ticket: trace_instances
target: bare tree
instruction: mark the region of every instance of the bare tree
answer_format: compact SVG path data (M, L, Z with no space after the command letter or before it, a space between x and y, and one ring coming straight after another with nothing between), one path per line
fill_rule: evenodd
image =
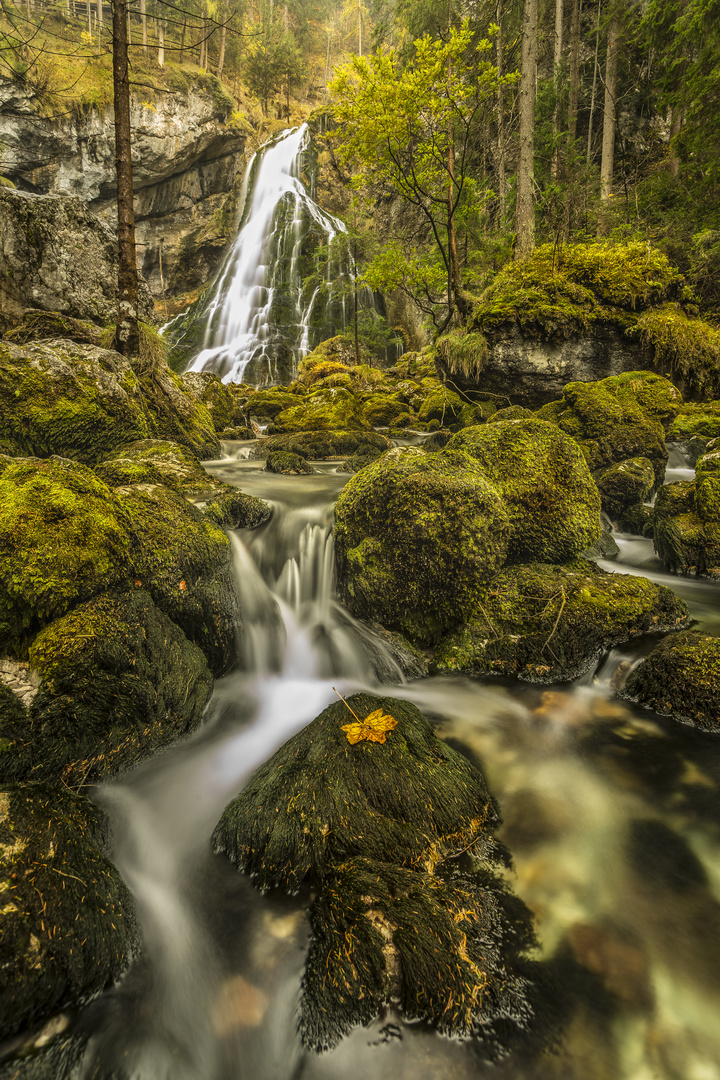
M534 138L537 54L538 0L524 0L519 117L519 151L515 223L516 231L515 260L524 258L533 251L535 242L534 199Z
M611 197L614 168L617 74L618 48L618 37L620 29L619 15L616 7L612 14L608 32L606 63L602 150L600 178L600 196L602 200L607 200Z
M136 356L139 351L139 332L138 321L139 293L136 257L131 148L130 102L127 24L127 0L113 0L113 83L114 95L119 257L118 280L118 306L115 341L116 350L126 356Z

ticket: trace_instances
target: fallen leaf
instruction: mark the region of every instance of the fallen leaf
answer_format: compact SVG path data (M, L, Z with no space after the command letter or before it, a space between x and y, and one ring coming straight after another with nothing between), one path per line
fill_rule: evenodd
M378 708L364 719L343 726L342 730L346 733L347 740L351 745L364 740L380 743L386 743L386 733L396 727L397 721L389 714L383 713L382 709Z

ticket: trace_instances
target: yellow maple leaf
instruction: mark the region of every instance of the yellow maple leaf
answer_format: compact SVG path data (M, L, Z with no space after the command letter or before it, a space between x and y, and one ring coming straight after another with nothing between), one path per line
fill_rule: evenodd
M346 734L348 741L351 745L364 740L380 743L386 743L386 733L396 727L397 721L389 714L384 713L380 708L369 714L364 720L357 720L357 722L345 725L341 728Z

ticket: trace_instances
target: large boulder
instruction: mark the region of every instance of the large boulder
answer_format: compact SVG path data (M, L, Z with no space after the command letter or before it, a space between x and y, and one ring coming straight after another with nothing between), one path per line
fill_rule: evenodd
M510 676L533 682L548 683L577 678L595 664L604 650L642 634L686 627L689 621L687 609L671 590L640 577L606 572L587 560L577 560L564 566L541 564L507 567L488 585L478 591L474 614L464 625L448 634L439 644L433 663L435 671L485 676Z
M720 401L712 401L700 404L688 402L684 403L667 433L666 439L667 443L677 445L693 465L706 451L713 440L720 438Z
M298 403L281 411L275 418L275 428L280 431L326 431L342 429L347 430L370 430L370 425L363 413L361 401L350 391L341 387L319 390L299 399Z
M94 470L110 487L136 483L151 484L163 484L184 495L211 494L226 487L203 468L197 456L185 446L168 440L146 439L128 443L104 457Z
M534 419L520 419L467 428L454 435L447 445L447 451L464 451L477 461L486 477L500 494L509 514L510 526L508 561L562 563L578 555L596 541L600 531L600 498L584 458L575 441L551 424Z
M153 603L146 592L139 590L133 593L109 593L85 603L43 629L29 648L30 666L43 677L28 714L16 710L0 722L0 742L8 741L0 759L0 780L16 779L21 774L32 779L53 780L75 789L116 775L193 730L199 724L213 682L204 656Z
M467 616L477 590L497 573L506 560L510 533L509 513L501 496L481 468L468 454L456 451L427 454L416 448L395 449L365 467L350 480L335 504L335 533L339 592L353 613L360 617L374 619L418 642L432 642Z
M112 231L93 214L79 198L32 195L0 186L0 235L4 236L0 254L0 330L19 322L26 307L57 312L101 325L113 322L116 318L118 278L117 238ZM140 278L140 311L145 321L153 322L153 303L145 282Z
M489 865L492 849L486 830L497 822L495 806L475 766L435 737L431 725L413 705L398 700L359 694L329 707L263 765L225 812L215 831L215 845L254 878L259 888L278 887L291 892L306 884L317 892L310 913L312 935L303 982L299 1026L303 1043L316 1050L334 1046L354 1025L371 1023L386 1004L397 1002L407 1018L427 1021L449 1035L492 1037L494 1024L502 1015L509 1023L503 1035L508 1039L514 1018L532 1016L530 980L517 979L523 950L533 942L526 909L515 899L514 918L508 918L504 890ZM463 852L470 852L473 864L462 864Z
M658 493L652 517L654 547L667 568L675 573L687 573L720 578L720 446L699 458L696 467L696 475L694 481L679 481L666 485Z
M0 786L0 900L3 928L0 938L0 1039L4 1040L61 1009L81 1005L120 975L138 941L129 893L106 853L107 842L104 814L87 798L60 787L35 783Z
M220 432L234 425L237 419L236 412L236 401L234 393L226 386L216 374L208 372L189 372L182 375L182 384L189 392L198 395L211 416L216 431Z
M141 386L128 360L113 351L64 339L21 346L0 343L0 440L16 448L15 453L41 457L58 454L92 464L119 445L148 437L151 426Z
M0 650L20 654L41 627L96 594L126 584L130 574L130 519L119 497L86 466L54 456L46 460L32 459L5 459L0 470Z
M689 631L668 636L630 674L622 691L625 696L657 712L712 732L720 732L720 639L697 631Z
M186 446L202 460L219 457L221 449L212 417L199 395L186 387L179 376L163 360L152 364L139 375L151 419L151 435L170 440Z
M611 520L623 531L634 533L643 533L649 522L652 514L651 508L646 504L655 486L655 475L652 463L648 458L636 457L618 463L595 473L595 480L601 493L603 508Z

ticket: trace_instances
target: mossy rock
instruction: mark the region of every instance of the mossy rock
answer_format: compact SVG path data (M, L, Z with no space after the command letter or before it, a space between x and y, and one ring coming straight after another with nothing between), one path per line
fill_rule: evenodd
M227 441L245 441L254 438L252 430L246 426L237 426L224 429L218 433L220 440Z
M510 519L502 498L476 462L465 453L445 451L432 455L415 448L396 449L372 463L350 480L337 501L335 534L339 592L354 615L376 620L388 628L398 630L414 642L430 643L464 618L479 587L490 579L506 561Z
M685 402L667 432L667 441L678 442L688 441L695 437L700 437L707 440L720 437L720 401L713 401L701 404Z
M685 627L690 620L684 603L667 588L640 577L610 573L583 559L564 565L534 564L505 568L492 583L478 592L475 614L461 628L449 634L438 646L433 666L437 672L460 672L477 676L498 675L516 677L527 681L545 683L574 679L595 665L604 650L639 635Z
M0 343L0 438L29 456L47 457L56 454L93 464L118 445L147 437L150 427L140 383L127 360L112 351L64 340L22 346Z
M366 419L372 427L389 426L395 418L407 411L406 405L397 399L381 395L373 395L366 401L363 410Z
M454 435L447 445L447 451L463 451L477 461L484 475L501 496L509 515L510 528L507 559L513 562L539 561L561 563L579 554L596 541L600 531L600 501L597 489L583 456L574 440L552 425L536 419L508 421L468 428Z
M271 508L269 504L262 500L244 493L227 485L223 485L223 490L213 496L205 503L201 507L206 516L210 517L216 524L234 529L243 528L255 528L265 523L271 516Z
M623 690L623 695L657 712L712 732L720 732L720 639L695 631L688 631L666 637L630 674Z
M151 370L139 375L150 420L149 435L179 443L187 447L202 460L217 458L221 450L214 423L210 413L197 393L188 391L183 385L181 377L171 370L165 362L156 364ZM130 439L122 439L123 444Z
M288 392L287 388L272 387L272 388L257 390L248 400L243 410L245 417L265 417L269 419L274 419L283 411L297 406L300 400L297 395Z
M306 459L298 454L285 451L277 450L268 454L266 461L265 470L272 473L297 475L298 474L310 474L316 471L311 465L309 465Z
M655 486L655 477L652 461L643 457L635 457L601 470L595 474L595 481L600 491L603 509L621 531L636 532L638 525L650 515L650 508L642 506L650 496Z
M219 675L230 669L236 662L235 634L239 617L228 536L215 523L181 496L165 486L129 485L114 489L129 521L133 578L138 587L146 588L159 608L202 650L214 674Z
M431 726L414 705L394 699L356 693L347 703L361 720L379 708L398 722L380 742L363 740L351 745L342 726L356 722L344 702L333 704L282 747L257 772L225 810L214 834L215 847L252 876L259 888L280 887L292 893L304 883L320 886L331 866L359 856L410 868L421 866L430 869L454 851L477 842L498 816L482 777L468 761L434 736Z
M140 440L124 446L107 456L95 468L95 472L110 486L119 486L138 483L151 484L164 484L185 495L193 495L220 489L223 484L204 469L197 457L187 446L165 440Z
M581 445L591 470L601 469L633 457L646 457L652 462L657 486L662 482L668 455L665 443L665 433L679 411L682 401L679 391L664 377L648 372L629 372L596 382L586 383L575 382L565 385L562 399L544 406L535 414L537 418L555 423Z
M17 459L0 471L0 649L20 655L39 628L96 594L127 583L130 573L130 520L123 503L87 466L54 456L48 460Z
M226 809L215 833L215 845L252 876L260 888L276 886L291 892L308 883L319 893L311 908L312 937L303 982L299 1027L304 1044L316 1050L331 1048L357 1024L369 1024L390 1000L398 1003L408 1019L424 1019L446 1033L467 1036L490 1024L502 997L507 1018L526 997L512 970L521 951L533 944L529 913L515 900L512 919L504 907L505 889L489 870L492 847L486 830L497 822L496 808L479 773L467 760L436 738L430 725L414 705L394 699L357 693L346 703L333 704L273 756ZM384 741L348 741L346 727L379 711L385 716ZM474 874L456 861L461 852L471 852Z
M156 606L145 591L130 593L109 593L88 602L47 626L30 646L30 664L43 680L27 715L10 717L0 724L0 739L12 740L16 757L30 761L26 775L32 780L52 780L74 790L114 776L192 731L199 724L212 687L212 678L203 654ZM8 756L12 772L10 778L3 768L4 754L0 754L0 781L17 776L12 754Z
M435 431L426 439L421 443L421 448L428 453L434 453L443 449L447 446L453 436L453 432L448 429L441 429Z
M281 430L290 431L317 430L360 430L369 429L370 425L363 414L361 403L357 397L345 388L333 388L312 393L301 399L299 403L280 412L275 419L275 426Z
M0 680L0 782L17 780L27 775L32 763L32 744L28 712L27 708L16 694Z
M697 461L695 481L679 481L666 485L658 492L653 511L652 520L654 547L665 566L670 572L720 578L720 452L710 452Z
M5 340L21 346L43 339L58 339L96 346L102 346L103 331L92 323L73 318L62 313L31 309L27 309L23 314L21 322L5 333Z
M716 395L720 390L720 330L699 318L689 317L678 303L667 303L658 308L644 312L626 332L628 336L640 339L646 352L650 354L656 368L671 373L674 380L682 385L685 391L701 397Z
M507 420L513 420L528 419L532 418L534 414L531 410L519 405L511 405L499 409L487 418L487 423L495 423Z
M425 422L436 419L443 425L448 425L460 421L461 415L468 403L454 391L449 389L438 380L427 380L423 380L423 385L430 383L434 384L424 398L418 410L418 417L420 421Z
M345 457L352 454L361 447L375 447L382 452L393 447L391 440L382 434L371 431L357 431L336 430L330 431L297 432L292 434L276 435L258 442L250 455L257 460L265 460L270 453L277 451L295 453L309 460L319 460Z
M218 375L208 372L186 372L182 377L182 385L192 392L198 395L210 414L216 431L219 432L232 425L236 422L236 406L234 394L222 382Z
M338 472L356 473L380 457L382 452L377 447L373 447L366 445L362 445L359 449L338 468Z
M105 816L89 799L58 786L34 783L5 785L0 790L0 900L4 930L0 938L0 1038L6 1039L31 1025L40 1023L62 1009L76 1006L88 1000L121 974L138 942L130 895L106 854Z
M339 376L348 376L350 368L342 362L320 358L311 354L298 364L298 381L308 387L323 382L327 379Z

